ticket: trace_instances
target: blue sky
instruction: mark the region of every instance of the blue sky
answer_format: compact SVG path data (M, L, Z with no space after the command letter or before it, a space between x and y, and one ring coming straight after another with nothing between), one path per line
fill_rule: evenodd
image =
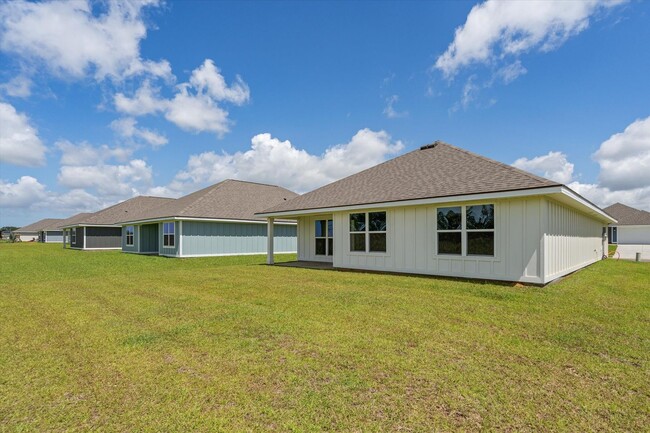
M0 2L0 225L24 225L44 217L65 217L81 211L93 211L139 194L178 196L226 178L276 183L302 193L438 139L562 182L602 206L618 201L650 210L650 3L633 1L521 2L173 2L115 0L98 2Z

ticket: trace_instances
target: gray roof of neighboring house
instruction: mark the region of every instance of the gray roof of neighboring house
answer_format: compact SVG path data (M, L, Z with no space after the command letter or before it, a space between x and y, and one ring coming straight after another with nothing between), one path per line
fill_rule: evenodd
M22 227L13 231L16 233L35 232L53 230L58 230L58 223L64 220L60 219L46 218L38 221L29 225Z
M650 225L650 212L630 207L620 203L616 203L603 209L605 211L619 221L614 225Z
M162 204L174 201L174 199L160 197L142 196L138 196L119 203L94 213L88 214L86 216L79 218L72 222L68 222L63 226L87 226L118 225L120 221L127 219L132 215L137 215L147 210L158 206Z
M81 221L91 215L93 214L91 213L79 213L72 216L62 220L61 219L57 225L57 228L60 229L66 226L73 225L78 222Z
M442 142L436 142L317 189L291 200L265 210L263 213L294 211L410 200L529 189L562 185L555 182Z
M166 202L156 207L122 219L123 222L160 219L177 217L222 219L251 220L263 221L265 219L255 216L255 213L298 196L294 192L278 186L251 182L228 179L180 198Z

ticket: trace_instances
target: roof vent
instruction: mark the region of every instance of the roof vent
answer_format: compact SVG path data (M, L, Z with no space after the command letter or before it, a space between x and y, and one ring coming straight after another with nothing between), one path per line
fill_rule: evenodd
M445 144L444 142L440 140L436 140L436 141L430 144L424 145L420 147L420 150L424 150L434 148L438 145L441 144Z

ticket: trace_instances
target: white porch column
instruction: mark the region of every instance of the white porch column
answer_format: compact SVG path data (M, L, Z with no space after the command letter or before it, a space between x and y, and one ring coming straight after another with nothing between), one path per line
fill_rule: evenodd
M271 265L274 264L274 218L267 218L267 264Z
M609 256L608 247L608 226L603 227L602 245L603 251L602 255L603 257L607 257Z

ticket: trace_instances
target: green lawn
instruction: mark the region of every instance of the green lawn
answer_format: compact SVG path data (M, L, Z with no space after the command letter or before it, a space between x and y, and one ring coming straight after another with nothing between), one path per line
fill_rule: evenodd
M0 431L102 431L129 432L250 431L527 431L646 431L650 422L650 264L607 260L583 270L557 284L541 288L442 279L312 270L263 266L264 257L170 259L109 252L83 252L64 250L58 245L0 243Z

